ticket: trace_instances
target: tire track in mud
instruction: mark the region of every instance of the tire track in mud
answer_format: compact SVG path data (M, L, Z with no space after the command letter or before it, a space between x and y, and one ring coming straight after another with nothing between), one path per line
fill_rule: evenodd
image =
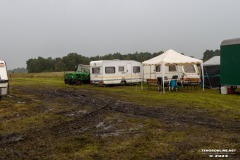
M99 118L95 118L102 115L108 112L116 112L128 115L139 116L149 118L155 118L166 123L171 124L191 124L204 126L212 129L229 130L235 132L240 132L240 124L237 120L227 121L223 121L211 116L206 111L189 106L190 109L179 108L172 106L146 106L135 104L132 102L127 102L119 100L113 97L98 96L102 94L97 91L80 89L81 90L57 89L53 90L49 89L41 90L36 90L24 88L19 88L25 92L33 94L42 97L41 101L51 101L57 98L65 98L68 105L88 106L92 108L92 111L82 116L75 117L75 122L68 122L69 126L73 126L77 124L77 126L85 125L89 125L89 123L97 122Z
M208 127L215 129L228 129L235 131L240 129L240 126L233 125L223 122L220 121L215 118L209 117L203 114L199 114L198 112L194 113L194 111L192 112L187 113L183 113L183 111L179 111L178 108L170 107L158 107L160 108L152 107L140 106L136 106L129 104L129 106L127 106L123 104L120 105L122 106L112 106L111 109L112 110L123 113L128 114L133 114L133 115L145 117L150 118L154 118L158 119L167 123L184 123L191 124L200 125Z
M212 115L208 115L207 111L206 111L199 109L194 108L190 106L191 110L187 109L178 108L173 106L154 106L156 107L148 106L144 106L132 103L133 102L127 102L119 100L117 100L114 98L107 98L109 99L103 101L101 98L94 98L94 99L99 106L99 102L100 100L101 111L103 110L110 111L119 112L125 114L133 115L138 116L149 118L154 118L158 119L167 123L183 123L199 125L208 127L212 129L229 130L236 132L240 131L240 123L234 120L230 121L223 121L211 116ZM96 112L93 113L96 114Z
M42 101L43 107L47 109L44 105L48 105L53 101L57 101L58 98L66 100L64 105L75 106L80 106L77 108L81 108L82 106L86 106L90 107L91 111L85 113L75 117L70 121L65 121L50 127L45 126L50 130L46 132L50 132L55 136L62 135L66 136L70 134L81 133L99 133L96 129L96 125L103 121L103 120L108 113L121 113L122 115L135 117L133 116L148 118L154 118L167 124L167 129L171 129L175 126L182 125L198 125L206 127L210 129L226 130L231 131L237 133L240 129L239 123L233 120L231 121L221 121L216 117L212 117L206 113L208 112L206 111L189 107L193 110L180 109L176 107L172 106L145 106L136 104L132 102L128 102L119 100L113 97L104 98L104 96L98 97L99 91L77 90L76 91L59 89L55 90L48 89L42 90L43 89L36 90L30 89L26 87L24 88L17 88L28 94L32 94L39 98L38 100ZM31 135L37 134L39 131L30 130L30 132L22 135L22 134L15 133L11 135L4 135L0 136L0 141L3 146L12 144L27 138L24 137L35 139ZM70 113L76 111L76 107L75 109L68 111ZM101 131L101 133L107 132L111 132L111 130ZM58 114L65 115L66 113L56 113ZM13 98L18 98L16 94ZM31 102L27 98L26 101ZM20 99L24 101L21 96ZM30 103L34 103L33 101Z

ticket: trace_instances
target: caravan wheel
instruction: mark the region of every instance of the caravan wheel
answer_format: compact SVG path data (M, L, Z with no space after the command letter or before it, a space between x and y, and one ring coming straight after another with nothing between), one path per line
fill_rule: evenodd
M126 81L121 81L121 85L126 85Z

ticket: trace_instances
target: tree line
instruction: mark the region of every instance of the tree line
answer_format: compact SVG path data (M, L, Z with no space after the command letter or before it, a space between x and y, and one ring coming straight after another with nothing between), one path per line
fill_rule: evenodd
M111 60L115 59L126 60L135 60L141 62L159 55L164 52L160 51L162 52L153 53L153 54L146 52L141 52L139 53L137 52L133 54L128 53L130 54L123 55L120 53L108 54L103 56L87 57L81 55L76 53L69 53L68 55L61 58L54 58L50 57L46 58L40 57L36 58L32 58L28 60L27 61L27 69L29 73L49 72L67 71L71 71L76 70L76 66L79 64L89 64L91 60L92 61L97 60Z
M203 59L202 57L203 62L204 62L215 56L220 56L220 50L218 49L214 51L212 50L206 50L203 54Z
M76 66L79 64L89 64L91 60L92 61L97 60L111 60L115 59L126 60L135 60L141 62L153 58L165 52L161 51L155 53L143 52L138 53L140 52L126 54L122 54L118 52L113 54L109 54L102 56L96 55L98 56L92 57L88 57L75 53L69 53L67 56L55 58L50 57L46 58L41 57L28 59L26 63L27 63L27 69L29 73L50 72L68 71L72 71L76 70ZM220 51L218 50L212 51L214 50L206 50L203 54L203 60L205 61L216 55L220 55Z

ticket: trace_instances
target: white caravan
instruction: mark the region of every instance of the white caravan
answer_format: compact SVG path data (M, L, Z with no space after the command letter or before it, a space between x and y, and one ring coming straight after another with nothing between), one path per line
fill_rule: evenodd
M7 69L6 64L5 62L0 60L0 97L2 96L6 96L8 93L8 80Z
M165 71L164 75L169 79L171 79L173 75L178 75L178 78L200 78L200 74L201 75L198 68L196 64L187 64L185 65L177 65L165 66ZM161 66L162 65L157 65L159 66L144 66L144 81L146 81L146 79L157 79L157 77L162 77Z
M136 83L141 82L142 72L142 67L141 63L133 60L100 60L98 61L91 61L90 64L90 80L92 84L101 84L105 85L112 84L125 84Z

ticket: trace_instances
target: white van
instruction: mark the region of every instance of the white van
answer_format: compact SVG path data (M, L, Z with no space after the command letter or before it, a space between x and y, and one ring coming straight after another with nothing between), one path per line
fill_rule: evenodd
M175 75L178 75L178 78L199 78L200 80L200 73L198 68L197 65L193 64L189 64L185 65L177 65L165 66L165 73L164 73L167 78L170 79ZM157 77L161 77L162 75L161 69L161 65L157 65L159 66L144 66L144 81L146 81L146 79L157 79Z
M112 84L126 84L137 83L141 82L142 72L142 67L141 63L133 60L100 60L98 61L91 61L90 64L90 80L92 84L101 84L105 85Z
M4 61L0 60L0 97L2 96L6 96L8 93L8 79L7 70L6 63Z

